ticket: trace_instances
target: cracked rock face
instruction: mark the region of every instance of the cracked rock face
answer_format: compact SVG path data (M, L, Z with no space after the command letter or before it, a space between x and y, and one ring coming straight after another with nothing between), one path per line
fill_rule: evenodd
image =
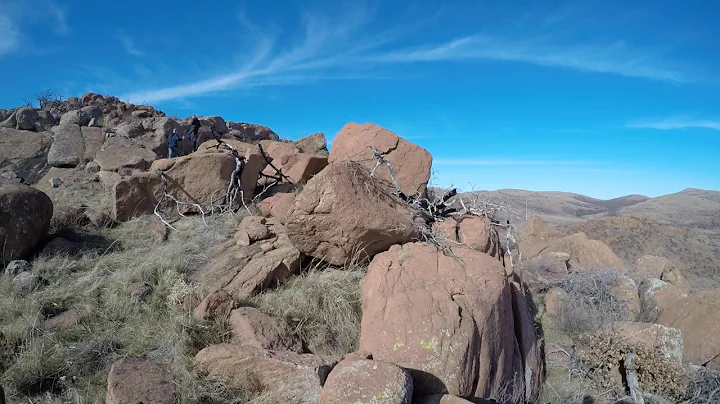
M410 404L412 400L413 382L408 371L392 363L363 359L356 360L350 359L344 359L333 368L326 381L320 396L319 404L364 403L374 403L379 402L397 404Z
M372 353L373 359L391 362L408 369L413 377L415 394L419 397L432 394L453 394L459 396L487 397L500 390L503 383L511 383L515 372L523 375L522 362L514 353L518 346L515 334L512 292L501 263L489 255L467 247L453 248L452 256L444 254L434 246L421 243L411 243L400 246L396 245L375 257L362 284L362 302L363 312L359 350Z

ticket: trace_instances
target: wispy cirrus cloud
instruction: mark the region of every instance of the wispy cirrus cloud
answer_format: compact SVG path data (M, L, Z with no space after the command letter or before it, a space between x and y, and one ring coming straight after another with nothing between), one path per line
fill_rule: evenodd
M627 124L626 127L631 128L637 128L663 130L699 129L697 128L717 130L720 131L720 119L696 119L685 117L678 117L674 118L641 121Z
M53 52L44 46L39 47L35 45L32 36L28 34L28 28L35 26L39 23L52 26L55 35L64 35L70 32L70 28L66 18L65 9L61 7L52 0L0 0L0 57L14 53L41 54ZM48 19L52 20L52 24L48 24Z
M321 77L331 72L341 72L356 79L373 79L377 70L418 63L483 61L488 62L512 62L547 67L676 83L687 83L704 80L704 76L651 50L641 49L621 40L580 42L574 39L548 33L540 36L534 31L506 33L474 33L429 44L419 40L410 34L427 21L417 21L408 25L397 24L389 30L368 29L373 13L360 5L348 7L341 16L328 16L306 12L302 14L303 32L302 41L294 46L283 49L278 42L280 28L263 30L241 14L240 24L254 40L255 47L246 52L246 62L239 66L190 79L183 83L126 94L128 98L157 102L260 85L287 85L307 83L306 77ZM133 46L126 46L127 53L139 55Z
M120 44L125 51L127 53L132 56L140 57L146 55L143 51L136 47L134 39L128 35L123 32L120 32L115 35L115 38Z
M19 34L17 28L13 23L11 19L6 15L0 14L0 57L5 55L13 51L17 47L19 40Z
M574 161L552 160L528 160L506 159L484 159L481 158L477 159L433 159L433 166L584 166L596 164L596 162L588 161Z
M592 44L563 44L554 42L552 38L537 38L507 37L479 34L456 39L439 45L393 51L377 56L377 62L399 63L445 61L480 60L503 62L517 62L549 67L557 67L589 72L614 74L622 76L664 81L687 83L702 80L697 76L688 74L651 52L637 50L622 41Z
M54 28L56 33L60 35L64 35L70 32L69 26L67 22L66 13L65 9L60 6L54 2L48 0L47 7L48 12L56 22Z

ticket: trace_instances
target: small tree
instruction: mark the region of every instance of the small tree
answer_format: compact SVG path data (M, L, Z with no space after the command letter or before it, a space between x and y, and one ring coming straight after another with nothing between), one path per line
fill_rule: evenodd
M37 101L38 99L39 107L44 109L53 107L58 105L64 101L64 97L55 91L56 90L49 89L37 94L36 97Z

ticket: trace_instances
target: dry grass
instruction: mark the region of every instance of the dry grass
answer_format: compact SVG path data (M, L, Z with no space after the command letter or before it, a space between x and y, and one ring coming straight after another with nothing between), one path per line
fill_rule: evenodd
M683 403L690 404L708 404L720 402L720 371L717 371L701 367L697 371L694 375L689 387L688 399Z
M595 331L615 321L628 320L625 305L617 298L612 289L618 274L610 269L603 271L592 271L570 274L559 284L567 293L567 297L559 307L556 320L559 328L568 335L573 336Z
M326 268L314 266L307 272L291 280L279 288L256 297L253 301L261 310L277 320L285 334L295 336L301 339L310 351L317 354L342 355L356 350L358 346L361 316L360 283L366 269L358 265L349 265L342 269Z
M30 396L34 402L104 402L107 372L114 361L126 355L147 354L156 361L168 365L174 375L182 402L232 402L233 396L244 403L248 392L229 390L216 380L205 379L192 370L192 358L198 350L210 344L226 341L229 333L225 324L197 322L180 304L184 296L193 289L186 283L186 274L207 261L206 251L212 246L232 237L239 217L215 217L207 228L199 218L190 218L178 223L179 233L173 233L168 243L152 246L145 231L149 218L136 219L115 229L107 229L105 236L115 241L112 249L98 256L74 259L58 257L40 258L33 262L31 272L41 278L39 287L27 295L17 294L9 277L0 277L0 381L12 401L26 401ZM45 320L72 307L80 313L79 323L64 329L50 330L45 327ZM134 301L127 286L135 282L145 282L153 288L152 294L146 302Z

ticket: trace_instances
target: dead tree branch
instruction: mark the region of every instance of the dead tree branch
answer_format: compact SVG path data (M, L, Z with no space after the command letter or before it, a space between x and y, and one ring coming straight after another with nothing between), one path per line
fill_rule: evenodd
M636 372L636 368L634 362L637 356L632 352L628 352L625 358L623 363L626 374L626 379L628 388L634 403L639 404L645 404L644 396L642 391L639 386L638 377Z

